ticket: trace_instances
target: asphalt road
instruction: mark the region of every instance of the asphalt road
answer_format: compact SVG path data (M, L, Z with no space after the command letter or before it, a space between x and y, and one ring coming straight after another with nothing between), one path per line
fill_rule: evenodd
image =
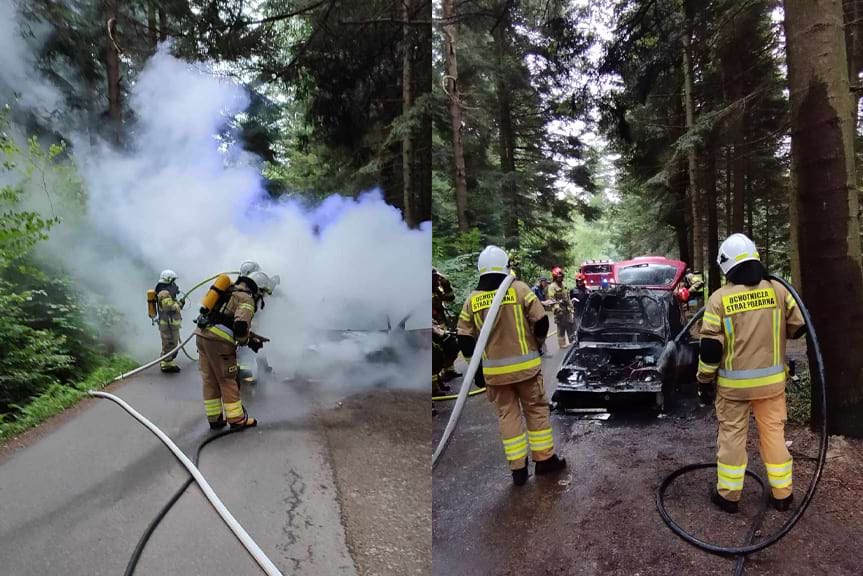
M118 406L108 400L92 400L58 425L50 425L22 448L3 451L0 472L0 573L18 576L93 576L122 574L136 542L151 519L188 475L162 443ZM242 391L249 412L260 420L260 426L219 440L203 449L200 468L224 503L284 574L355 575L357 571L348 550L326 440L289 384L275 377ZM161 524L145 550L135 575L251 575L263 573L193 484ZM182 374L162 375L156 370L109 388L160 427L189 455L210 432L203 411L196 366L184 359Z

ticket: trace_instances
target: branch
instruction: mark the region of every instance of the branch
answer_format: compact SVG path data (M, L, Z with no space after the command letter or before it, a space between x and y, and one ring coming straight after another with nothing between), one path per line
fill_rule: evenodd
M239 22L235 25L238 27L242 27L256 25L267 24L292 18L314 10L326 4L330 4L328 11L329 12L337 0L319 0L319 1L290 12L264 18L259 20Z
M363 25L386 24L415 25L425 26L433 24L440 21L435 19L427 20L404 20L392 18L383 18L381 19L355 20L340 20L338 24L348 26L352 25L365 26Z

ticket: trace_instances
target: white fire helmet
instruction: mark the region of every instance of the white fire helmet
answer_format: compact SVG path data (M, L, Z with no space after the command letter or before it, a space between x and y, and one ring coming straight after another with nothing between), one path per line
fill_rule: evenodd
M256 271L260 271L261 269L260 265L256 262L248 260L242 263L240 267L240 276L248 276L252 273Z
M252 280L257 286L260 292L264 294L271 295L276 286L281 279L277 276L270 278L268 275L261 271L254 271L248 275L248 278Z
M724 275L726 275L736 266L741 263L746 261L759 260L759 255L755 243L745 235L740 233L735 233L728 237L720 246L717 261Z
M159 282L162 283L169 284L177 279L177 274L173 270L167 269L160 272Z
M488 274L492 273L509 274L509 258L506 252L502 249L494 245L490 245L485 248L478 257L478 268L480 275Z

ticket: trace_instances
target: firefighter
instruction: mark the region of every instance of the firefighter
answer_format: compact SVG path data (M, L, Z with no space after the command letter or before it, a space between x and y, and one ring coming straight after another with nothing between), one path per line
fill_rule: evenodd
M768 278L754 243L745 234L730 235L719 248L718 263L728 283L711 295L706 306L701 332L701 347L698 371L699 393L704 402L714 401L718 422L717 484L711 491L711 501L724 512L737 513L747 462L746 446L750 409L754 414L759 434L761 455L766 467L771 493L771 503L777 510L786 511L792 502L792 458L785 445L784 427L787 416L785 397L787 370L784 362L786 338L800 338L805 332L805 324L797 303L783 285Z
M580 322L587 300L589 294L586 287L585 276L581 273L576 274L576 286L570 292L570 296L573 303L574 313L574 324L577 326Z
M262 270L260 266L256 261L247 260L242 263L239 270L241 276L245 276L248 277L251 273Z
M703 275L699 272L694 272L689 268L687 268L684 278L683 284L689 290L689 299L695 304L691 307L695 310L700 308L703 302L705 285ZM686 301L687 308L690 308L689 304L689 300Z
M167 269L161 272L158 282L155 287L157 315L162 346L161 351L162 356L178 346L180 342L181 310L184 303L183 298L178 298L179 288L176 283L177 275L173 270ZM173 373L180 372L180 368L175 361L177 354L176 350L172 355L165 358L160 362L160 370L165 373Z
M535 464L535 475L542 475L561 470L566 467L566 461L555 454L548 402L546 398L541 370L541 349L549 329L548 318L538 298L525 283L515 279L506 294L484 350L482 367L488 398L496 407L504 453L510 465L514 484L520 486L526 483L528 476L528 450ZM472 356L481 327L487 315L497 289L510 272L507 255L500 247L488 246L480 254L478 264L480 278L477 288L471 293L460 314L458 324L458 345L466 359Z
M539 299L545 310L551 310L555 302L555 301L548 297L548 289L550 282L548 278L543 276L539 278L538 283L532 289Z
M432 313L433 319L444 332L448 332L450 325L446 307L448 303L455 301L455 296L451 283L448 278L433 268L432 271L432 285L433 289L432 300ZM439 374L440 378L441 390L448 391L449 387L442 384L462 375L456 371L453 364L458 355L454 356L448 355L451 360L442 370Z
M448 330L446 326L441 326L438 322L433 319L433 338L432 367L433 371L432 382L432 392L433 396L439 396L451 390L444 382L442 376L443 366L452 365L459 352L456 336Z
M574 340L575 334L573 319L573 309L571 300L569 294L564 285L564 271L559 267L552 268L552 282L549 286L548 291L548 296L550 300L554 301L552 308L557 328L557 336L559 347L562 349L567 348L567 336L571 344Z
M257 426L257 421L248 415L241 401L238 378L237 349L241 346L246 346L256 353L267 340L251 331L252 320L265 295L272 294L273 281L262 271L254 271L248 277L242 276L222 294L210 313L200 321L199 327L195 331L199 357L199 369L203 382L203 397L207 418L212 429L222 428L229 423L233 429Z
M241 382L253 384L257 382L256 376L250 365L245 364L243 360L239 362L239 378ZM263 350L256 354L255 358L258 374L262 370L269 373L273 371L272 367L268 362L267 354ZM240 276L244 276L248 277L252 272L261 271L261 267L256 261L246 260L240 265ZM280 279L277 275L270 278L272 285L272 291L279 283Z

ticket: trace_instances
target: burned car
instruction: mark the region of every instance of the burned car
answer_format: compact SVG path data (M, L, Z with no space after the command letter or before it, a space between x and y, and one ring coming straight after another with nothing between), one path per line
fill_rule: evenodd
M557 375L557 387L552 399L560 409L573 408L609 408L648 402L666 411L672 406L681 385L693 381L697 364L697 341L684 334L678 343L673 342L684 327L681 304L670 289L620 284L609 290L592 292L588 298L577 331L576 342L565 355Z

